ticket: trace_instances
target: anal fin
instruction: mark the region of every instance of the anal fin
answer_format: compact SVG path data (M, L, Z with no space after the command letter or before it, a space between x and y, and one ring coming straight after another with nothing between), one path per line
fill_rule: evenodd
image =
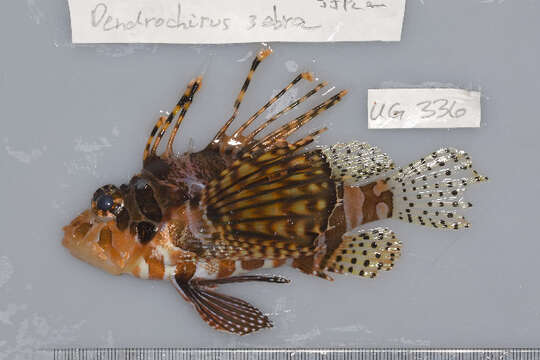
M387 271L392 269L394 265L394 261L400 257L402 244L396 237L393 231L385 228L376 228L368 230L354 230L343 235L343 240L339 246L331 255L326 265L326 270L333 272L345 274L352 274L370 278L375 277L379 271Z

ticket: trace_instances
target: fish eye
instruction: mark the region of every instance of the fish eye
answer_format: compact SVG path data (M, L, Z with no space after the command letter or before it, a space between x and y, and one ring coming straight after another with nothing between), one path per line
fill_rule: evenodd
M96 205L97 209L104 211L109 211L113 208L114 204L114 200L111 195L104 194L100 196L99 196L96 201Z
M112 185L107 185L98 189L94 194L92 198L91 205L93 212L98 216L102 218L111 218L116 216L123 208L124 204L122 194L120 190L116 186Z

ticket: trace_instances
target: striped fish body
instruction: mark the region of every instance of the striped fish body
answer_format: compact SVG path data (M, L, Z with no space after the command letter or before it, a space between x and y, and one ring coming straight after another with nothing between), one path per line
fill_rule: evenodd
M134 241L144 244L144 249L125 271L143 279L170 279L174 274L184 278L221 279L259 269L277 267L286 263L286 259L297 259L287 262L305 272L329 278L323 271L328 258L341 242L344 234L364 224L392 216L393 194L383 179L361 186L347 185L332 174L332 166L339 170L324 152L328 152L328 148L324 148L288 158L269 172L270 176L278 172L282 180L260 183L255 176L250 187L232 188L230 199L222 195L217 207L206 207L203 201L205 185L227 172L226 161L216 162L207 150L197 155L185 154L160 165L161 176L166 185L148 179L157 178L152 172L146 176L146 192L142 193L134 190L126 190L125 198L131 213L135 214L139 222L150 223L152 219L144 217L154 207L153 213L166 214L165 220L156 224L156 233L148 243L144 242L144 237L137 234L138 224L131 223L128 227L134 231ZM223 234L230 231L237 239L249 233L263 244L266 239L282 239L282 243L272 242L265 252L252 255L237 254L213 257L210 252L216 251L217 245L207 234ZM175 204L169 208L170 196L164 202L154 194L167 193L167 189L179 189L187 182L186 178L199 185L179 198L190 197L195 200L187 200L180 207ZM297 246L296 251L278 253L289 239L303 238L303 248ZM377 153L381 164L391 165L384 154ZM130 183L140 186L141 182L139 174ZM247 166L241 170L255 172L260 170ZM159 168L151 163L147 168L154 169ZM375 164L364 164L365 169ZM321 265L316 259L323 260L327 258ZM242 173L235 176L241 177L246 176ZM214 164L213 169L206 164ZM369 148L370 152L379 151Z
M227 163L223 156L219 162L215 161L216 155L207 149L196 155L188 154L173 158L160 166L161 176L170 188L187 183L187 178L197 185L187 196L191 198L181 206L168 209L162 203L160 212L168 215L168 221L162 225L158 236L147 245L148 249L130 272L139 277L167 278L178 261L177 275L183 269L182 277L212 279L226 278L258 269L281 266L289 259L288 263L304 272L328 279L328 261L343 241L344 234L368 223L393 216L394 196L387 179L366 182L390 170L394 166L389 157L378 149L362 142L324 147L298 155L291 155L280 158L277 154L266 153L255 159ZM228 236L236 242L243 239L245 244L224 249L229 244L222 245L216 240ZM368 276L375 276L375 271L363 271ZM157 169L155 165L148 163L150 169ZM186 259L195 266L186 266ZM242 179L236 184L233 179Z

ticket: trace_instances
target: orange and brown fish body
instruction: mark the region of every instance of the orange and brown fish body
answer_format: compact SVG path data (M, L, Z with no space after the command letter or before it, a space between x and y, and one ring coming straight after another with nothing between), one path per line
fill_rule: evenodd
M63 243L73 255L112 274L130 274L142 279L170 280L184 299L192 304L203 319L212 327L241 335L272 326L267 316L245 301L221 294L213 290L217 285L238 282L259 281L286 284L286 279L276 276L248 275L250 271L289 265L305 273L331 280L329 273L351 274L371 278L381 271L390 270L401 253L401 243L392 231L383 228L363 229L363 225L381 219L392 218L436 228L455 229L469 227L469 223L455 210L471 206L461 198L468 185L487 180L472 169L470 157L464 152L449 148L441 149L396 171L391 159L378 148L359 142L320 147L309 151L304 150L324 128L290 144L286 139L313 118L337 103L346 95L345 91L335 94L319 105L263 136L261 132L327 85L324 81L284 108L248 134L244 134L249 126L292 87L302 80L313 81L310 73L299 74L231 135L226 133L237 115L242 100L257 67L270 52L266 48L257 55L234 105L233 114L207 147L200 152L175 155L172 150L174 139L194 96L201 86L201 77L193 80L169 116L160 118L154 127L144 150L142 171L122 186L107 185L97 190L91 200L91 208L83 212L64 228ZM159 144L171 125L170 137L162 154L157 154Z
M198 258L195 253L184 250L176 245L176 241L170 236L175 230L169 229L170 225L166 225L144 248L144 250L134 259L130 266L125 269L125 272L142 279L163 280L171 280L177 275L187 280L193 278L211 280L226 278L243 274L255 270L266 268L272 268L280 266L284 264L286 260L215 260Z

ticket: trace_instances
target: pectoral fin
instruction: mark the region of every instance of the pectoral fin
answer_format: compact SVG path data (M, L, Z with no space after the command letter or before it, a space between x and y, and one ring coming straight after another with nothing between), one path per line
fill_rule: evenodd
M293 153L295 148L270 151L252 159L247 157L234 163L204 189L201 200L190 208L192 214L200 213L200 226L194 232L206 235L206 242L202 244L206 252L201 256L214 259L285 259L313 253L316 247L315 240L326 228L328 216L336 201L335 186L323 157L318 151L297 155Z

